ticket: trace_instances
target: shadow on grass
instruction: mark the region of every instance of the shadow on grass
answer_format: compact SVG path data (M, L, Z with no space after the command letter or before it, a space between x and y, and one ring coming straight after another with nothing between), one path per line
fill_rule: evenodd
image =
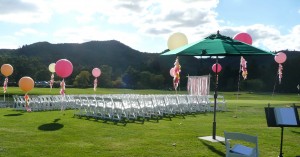
M291 132L296 134L300 134L300 132L298 131L291 131ZM300 156L299 155L299 157L300 157Z
M59 121L60 120L62 119L58 118L56 119L54 119L53 123L55 123Z
M57 123L47 123L49 124L44 124L39 126L38 129L44 131L55 131L60 129L64 127L64 125Z
M54 119L53 123L49 123L45 124L39 126L38 129L44 131L55 131L63 128L65 126L62 124L57 123L60 119L58 118L56 119Z
M210 145L206 142L205 142L202 140L200 140L203 144L204 145L210 150L219 156L223 156L221 157L225 156L225 153L223 151L217 150L214 146ZM222 142L217 142L223 145L226 145Z
M3 116L20 116L24 114L18 113L16 114L8 114Z

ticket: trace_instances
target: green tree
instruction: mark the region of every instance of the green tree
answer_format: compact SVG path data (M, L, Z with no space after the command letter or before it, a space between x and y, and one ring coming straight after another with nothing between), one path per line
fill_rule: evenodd
M100 67L101 71L101 75L98 80L99 81L101 86L109 88L112 87L112 67L108 65L103 65L101 66Z
M123 81L122 83L122 79L123 78L119 77L114 81L112 81L112 86L115 88L123 88L125 85Z
M126 88L128 88L135 89L137 85L137 83L139 80L139 71L138 71L134 68L131 66L129 66L125 72L122 78L122 79L125 84Z
M145 89L150 88L150 84L151 84L150 80L152 76L152 74L148 71L142 71L139 76L140 80L139 78L138 84L138 88Z
M33 79L37 81L49 81L51 78L51 73L47 70L39 70L41 71L37 71L35 74Z
M165 80L164 76L162 75L153 75L150 79L151 85L149 86L155 89L158 89L163 88L163 84Z
M264 84L262 80L260 79L250 79L244 82L242 82L242 84L241 88L244 89L251 91L257 91L255 92L260 91L262 91L263 90L265 85Z
M81 71L75 78L75 80L73 84L75 87L83 88L87 88L89 86L90 82L90 78L91 74L87 71Z

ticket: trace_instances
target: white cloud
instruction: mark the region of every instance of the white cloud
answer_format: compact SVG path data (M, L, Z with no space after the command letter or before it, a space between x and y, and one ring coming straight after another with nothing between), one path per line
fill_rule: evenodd
M8 0L4 1L1 1L0 4L1 8L5 9L7 11L2 11L5 12L0 14L0 21L4 22L22 24L30 24L35 23L46 22L50 19L52 12L48 9L47 4L42 1L21 1L17 0L13 1L9 1L9 4L7 4ZM2 7L6 6L5 7L5 8Z
M15 43L17 42L17 38L16 38L13 36L0 36L0 42L1 40L0 45L1 48L12 49L18 48L18 47Z
M96 26L84 26L86 27L74 28L64 28L59 30L54 33L54 40L50 42L59 43L63 42L66 43L80 43L89 41L94 40L117 40L127 45L134 47L133 45L137 44L141 39L136 35L128 33L115 30L103 31L98 27ZM60 39L64 39L63 41Z
M16 36L25 36L36 35L40 36L41 35L46 35L46 33L37 31L37 30L30 28L24 28L19 31L14 33Z
M278 27L264 24L258 24L254 23L250 25L237 26L227 19L217 19L217 15L216 8L219 2L218 0L137 0L112 0L108 1L100 0L74 0L70 1L54 0L6 0L0 2L0 23L12 23L19 27L10 34L15 39L10 39L14 44L27 42L17 38L22 37L30 36L32 41L41 39L56 43L65 43L84 42L92 40L110 40L115 39L131 47L141 51L152 52L160 52L167 48L166 44L169 36L176 32L184 33L188 38L189 42L193 42L201 39L219 30L223 34L231 37L240 32L247 32L253 37L253 45L266 48L271 50L292 49L300 49L299 42L300 44L300 26L294 26L288 34L283 34ZM52 23L56 17L60 17L65 20L78 22L73 24L68 23L64 24L62 20L60 23ZM158 41L155 46L150 45L148 41L152 44ZM6 45L13 45L6 42Z

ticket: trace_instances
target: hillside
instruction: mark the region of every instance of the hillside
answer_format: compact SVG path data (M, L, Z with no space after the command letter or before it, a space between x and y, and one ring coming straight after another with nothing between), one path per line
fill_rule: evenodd
M150 57L156 54L150 54L142 53L131 48L115 40L109 41L93 41L80 44L51 44L47 42L41 42L30 45L23 46L22 48L15 50L20 54L31 57L37 57L41 59L45 63L51 63L63 58L65 58L69 60L73 63L74 67L79 66L98 67L101 65L109 65L115 68L125 68L130 65L134 66L138 66L149 57Z

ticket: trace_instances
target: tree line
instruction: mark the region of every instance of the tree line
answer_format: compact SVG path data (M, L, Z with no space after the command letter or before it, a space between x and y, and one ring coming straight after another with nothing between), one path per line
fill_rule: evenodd
M172 78L168 72L174 65L176 56L161 56L160 54L166 52L154 53L139 52L117 41L95 41L79 44L52 44L45 42L41 42L29 45L25 45L15 50L0 50L0 62L3 64L11 64L14 68L14 72L9 78L10 85L16 85L19 79L24 76L30 76L36 81L49 81L51 73L48 69L49 64L54 63L58 60L65 58L71 61L73 65L73 72L71 76L66 79L67 85L80 88L85 88L92 87L94 78L91 72L93 68L97 67L101 69L101 74L98 80L98 87L103 88L119 88L142 89L155 89L172 90ZM283 65L283 76L281 84L279 84L277 71L278 65L274 60L274 56L243 56L247 61L249 75L247 80L243 80L239 71L240 57L226 57L223 59L218 59L223 68L219 75L219 89L222 91L261 91L270 92L275 88L276 92L298 92L297 86L300 82L300 71L298 70L300 57L299 51L284 51L287 55L288 59ZM179 90L186 90L187 76L192 76L211 75L211 89L214 89L215 77L210 67L215 63L215 58L202 58L198 59L190 56L179 56L179 61L181 65L181 76ZM55 75L56 86L59 86L59 81L62 79ZM0 77L4 82L4 76Z

